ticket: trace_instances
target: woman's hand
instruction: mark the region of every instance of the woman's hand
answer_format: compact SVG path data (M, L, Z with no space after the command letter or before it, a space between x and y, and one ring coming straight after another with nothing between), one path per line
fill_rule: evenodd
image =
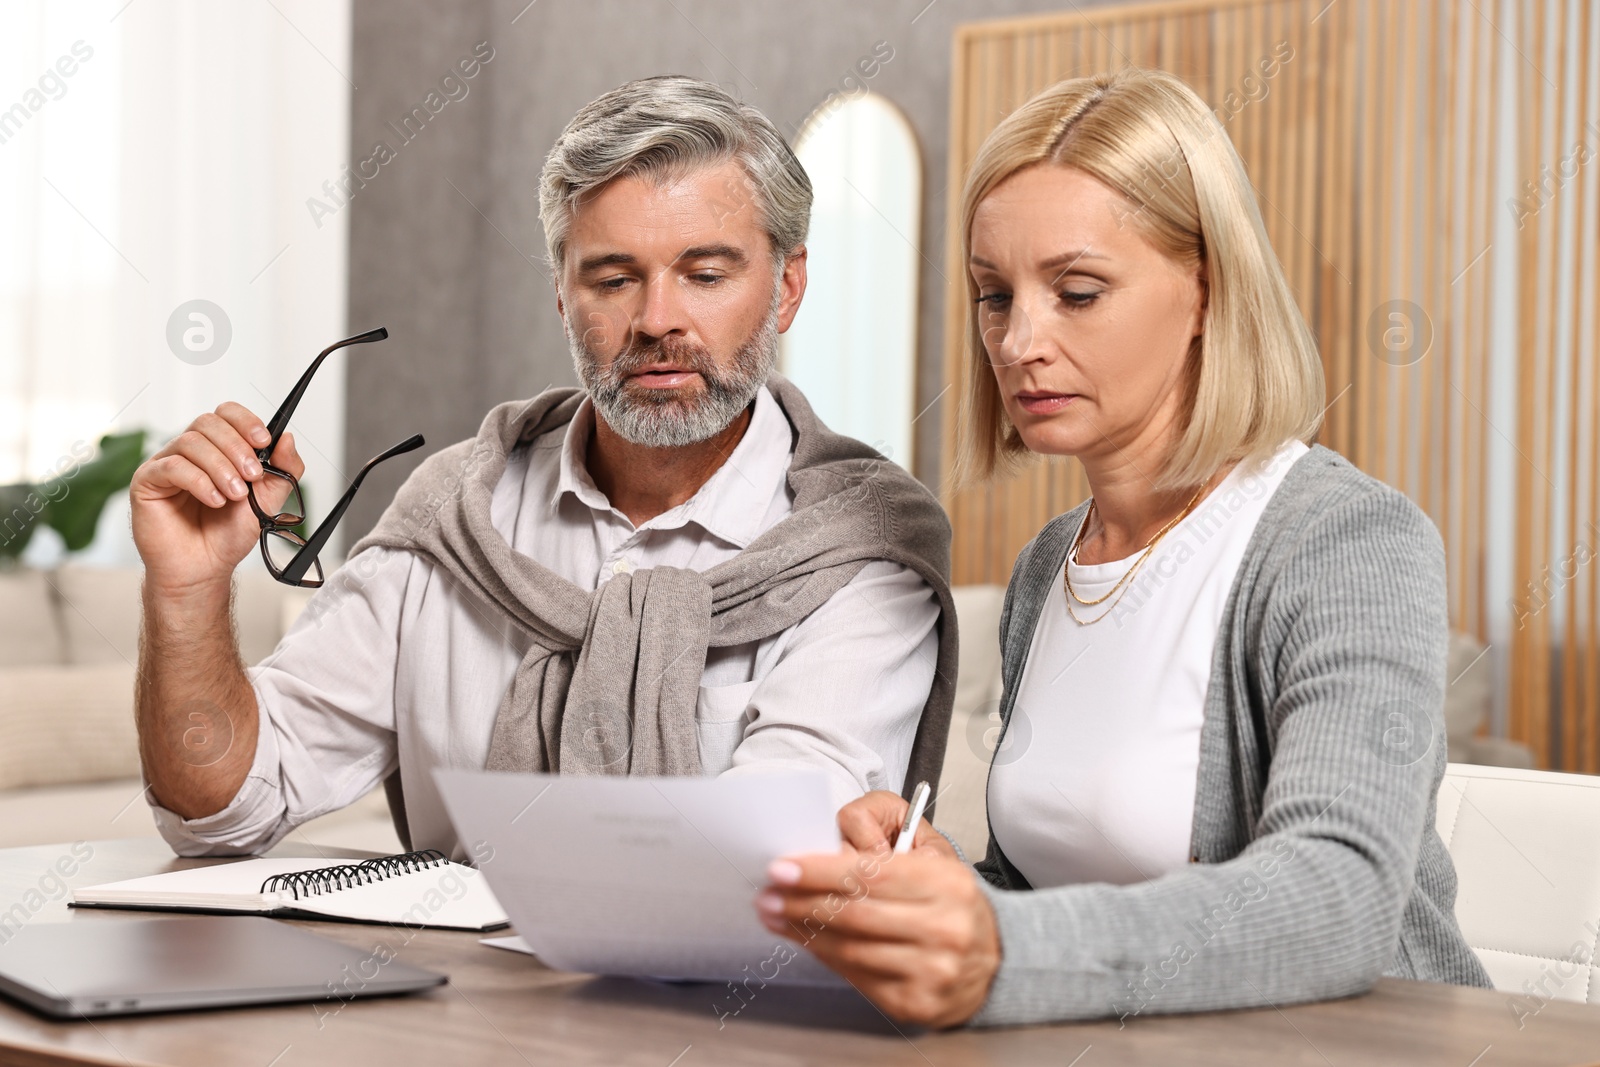
M757 899L758 913L769 930L802 944L895 1019L935 1027L951 1027L969 1020L984 1003L999 965L1001 951L995 916L974 871L949 854L949 845L930 829L943 848L929 845L895 856L887 845L864 852L847 847L838 854L800 856L777 860L767 869L771 885Z
M841 808L838 815L838 824L845 842L859 852L874 854L892 847L909 809L909 803L897 794L881 790L867 793ZM959 861L959 857L948 841L923 818L914 831L913 848L917 850L928 848Z

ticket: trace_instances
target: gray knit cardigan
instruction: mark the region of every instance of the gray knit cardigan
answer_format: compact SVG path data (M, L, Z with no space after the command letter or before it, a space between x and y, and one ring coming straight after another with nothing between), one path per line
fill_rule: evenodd
M1409 499L1319 445L1297 460L1267 505L1247 546L1222 616L1205 701L1189 866L1133 886L1084 883L1034 891L990 836L986 859L977 866L998 921L1003 959L986 1003L972 1023L986 1025L1264 1006L1345 996L1365 991L1382 975L1479 986L1491 984L1454 920L1455 870L1434 825L1437 791L1447 762L1442 715L1448 630L1444 552L1436 528ZM1051 521L1018 557L1000 624L1004 685L1001 718L1008 726L1036 625L1086 508L1082 506Z

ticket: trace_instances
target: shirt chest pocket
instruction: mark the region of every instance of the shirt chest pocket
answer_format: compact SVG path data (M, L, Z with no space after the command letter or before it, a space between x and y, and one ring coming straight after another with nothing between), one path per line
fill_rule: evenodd
M703 773L709 775L719 774L732 766L733 752L740 742L748 719L747 710L760 680L721 686L703 686L699 688L696 715L700 758Z

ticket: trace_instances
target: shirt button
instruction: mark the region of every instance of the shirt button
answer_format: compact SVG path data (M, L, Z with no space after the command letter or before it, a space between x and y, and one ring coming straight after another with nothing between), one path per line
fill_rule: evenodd
M633 564L627 558L622 558L615 561L611 568L613 576L631 573L634 569Z

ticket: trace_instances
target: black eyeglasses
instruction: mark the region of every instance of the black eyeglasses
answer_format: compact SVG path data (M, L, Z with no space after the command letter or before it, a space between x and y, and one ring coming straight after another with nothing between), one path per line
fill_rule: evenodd
M383 340L389 335L384 327L339 341L323 350L305 372L267 425L270 442L255 452L266 475L284 480L289 486L283 505L273 514L263 509L255 496L256 483L249 483L248 500L260 523L262 556L270 573L280 583L315 589L323 584L324 578L318 557L369 471L381 462L425 445L423 435L414 435L371 459L360 469L339 501L307 540L293 531L307 519L298 479L268 462L319 365L332 353L346 346Z

